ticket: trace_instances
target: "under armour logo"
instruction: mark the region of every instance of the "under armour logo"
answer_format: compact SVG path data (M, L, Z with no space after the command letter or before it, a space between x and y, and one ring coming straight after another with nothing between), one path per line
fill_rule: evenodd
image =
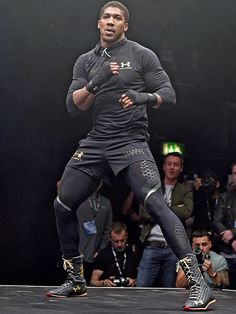
M120 69L132 69L131 62L127 61L129 62L121 62L121 66Z
M76 151L72 158L80 161L82 160L82 157L84 153L79 151Z

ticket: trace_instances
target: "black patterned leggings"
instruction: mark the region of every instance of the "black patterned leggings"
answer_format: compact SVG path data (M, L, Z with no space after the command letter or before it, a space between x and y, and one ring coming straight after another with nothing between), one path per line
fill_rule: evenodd
M159 172L155 163L150 161L136 161L124 169L121 174L134 193L137 200L143 204L156 223L160 225L165 239L172 248L178 258L182 258L187 254L192 252L190 244L182 224L175 214L169 209L164 200L160 185L160 179ZM57 228L63 254L67 258L73 257L79 255L78 248L79 240L76 211L80 204L90 196L97 188L99 182L84 172L80 170L66 167L61 182L58 196L54 202L56 219L57 223Z

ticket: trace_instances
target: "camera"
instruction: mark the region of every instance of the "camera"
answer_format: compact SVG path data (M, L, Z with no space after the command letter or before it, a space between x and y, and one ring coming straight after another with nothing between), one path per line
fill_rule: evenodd
M214 178L210 177L204 177L201 179L201 183L202 187L207 188L216 188L216 180Z
M115 284L116 284L117 287L126 287L128 285L129 281L128 279L123 277L118 277L120 278L115 278L111 281Z
M193 250L193 252L195 255L197 259L198 265L200 268L202 272L202 266L204 262L205 259L209 260L210 258L211 257L207 254L202 252L202 251L199 246L196 246Z
M198 265L200 267L201 267L204 261L204 257L202 252L199 246L196 246L193 250L193 252L195 255L197 259Z

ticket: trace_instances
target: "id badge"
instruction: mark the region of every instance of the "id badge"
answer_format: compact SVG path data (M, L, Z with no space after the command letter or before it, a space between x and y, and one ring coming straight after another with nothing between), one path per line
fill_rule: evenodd
M85 222L83 224L86 236L87 235L92 235L97 234L97 229L95 223L95 221L93 220Z

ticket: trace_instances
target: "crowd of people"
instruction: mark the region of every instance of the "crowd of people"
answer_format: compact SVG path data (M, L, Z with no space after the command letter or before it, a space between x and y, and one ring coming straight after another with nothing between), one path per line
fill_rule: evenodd
M232 162L229 183L224 187L219 188L220 181L215 172L208 170L203 178L196 177L191 180L191 185L188 179L178 182L179 175L183 169L183 157L178 153L173 152L164 156L162 189L164 196L169 206L181 220L185 228L188 230L189 240L197 257L202 256L209 256L205 265L211 265L215 271L213 273L217 278L209 280L209 276L206 275L207 271L202 268L202 272L208 283L216 288L225 288L236 289L235 282L235 272L236 252L235 248L236 230L236 162ZM143 207L140 205L139 217L140 235L139 239L143 246L143 254L138 268L137 281L137 286L175 287L187 286L186 282L180 285L178 267L174 267L173 256L176 258L168 244L163 237L161 230L155 223ZM171 195L168 200L167 196L171 187L165 184L170 181L170 177L173 185ZM215 259L221 261L219 269L215 263ZM169 160L171 167L169 173L166 164ZM196 245L196 239L202 240L204 244L200 242ZM195 246L198 246L199 250L194 250ZM178 161L171 165L173 160ZM170 276L172 278L169 283Z
M188 288L187 279L171 247L167 242L160 227L148 213L144 206L137 201L132 190L130 190L120 209L119 221L114 221L112 203L104 194L102 181L95 192L79 206L77 213L78 227L80 240L79 249L83 256L84 275L87 285L105 287L165 287ZM189 229L189 239L193 251L197 258L199 267L207 284L212 288L221 289L235 289L236 261L236 162L232 163L231 168L230 180L225 188L225 192L220 192L219 188L220 182L215 172L208 170L202 178L196 177L190 183L188 177L181 175L184 168L184 158L179 152L173 152L163 156L163 169L162 190L164 198L168 206L179 218L185 229ZM207 202L210 197L213 202Z
M192 185L185 181L179 179L184 166L184 158L179 152L172 152L163 157L163 170L162 189L165 201L171 209L179 218L185 228L189 228L188 221L192 217L191 231L189 240L193 251L197 258L199 266L205 280L210 287L220 289L224 288L235 289L235 274L236 252L235 248L236 228L236 162L231 165L231 179L223 192L211 193L214 197L214 207L208 203L203 203L201 193L206 193L214 187L206 189L206 184L213 184L217 190L219 184L213 171L208 171L208 177L200 178L196 177ZM98 286L108 286L112 287L121 286L154 287L188 287L186 278L171 247L167 242L160 227L147 212L142 204L137 207L137 201L132 190L127 196L121 209L120 222L110 221L109 229L104 227L104 235L107 231L108 241L105 249L98 249L103 242L101 237L97 243L97 247L94 252L92 279L87 281L87 285ZM210 205L211 216L206 216L208 220L200 220L197 215L202 215L201 211L197 213L199 202L207 213ZM94 241L92 236L88 234L84 251L80 250L85 257L89 240ZM139 235L136 242L129 240L128 236L132 239L132 231L137 235L137 228ZM132 278L132 285L127 282L124 278ZM102 220L97 220L97 226L101 225ZM198 224L194 224L195 216L197 216ZM80 221L80 230L84 228ZM134 224L127 223L130 219ZM80 214L77 221L81 220ZM84 240L81 238L81 246ZM126 269L126 263L130 266Z

